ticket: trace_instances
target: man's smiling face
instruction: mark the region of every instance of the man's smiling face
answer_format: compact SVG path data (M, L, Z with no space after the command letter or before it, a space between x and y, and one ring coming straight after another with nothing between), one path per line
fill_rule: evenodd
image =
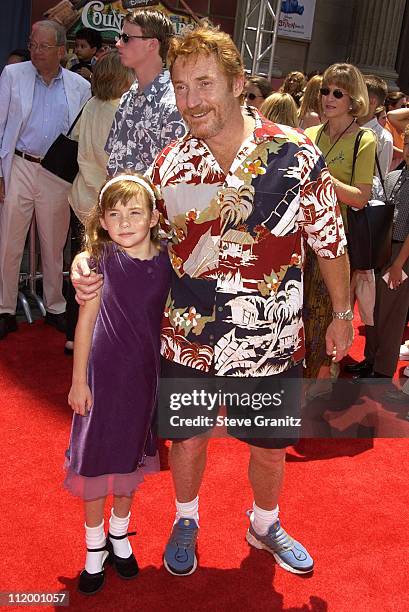
M186 57L181 56L177 57L172 68L172 80L174 85L177 106L193 136L208 141L225 133L227 138L230 119L237 104L243 88L243 79L239 77L230 79L222 69L215 55L205 55L200 54Z

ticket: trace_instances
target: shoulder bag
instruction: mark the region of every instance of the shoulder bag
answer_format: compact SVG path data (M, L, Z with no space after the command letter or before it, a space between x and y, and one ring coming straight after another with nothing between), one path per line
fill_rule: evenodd
M77 158L78 154L78 141L68 138L80 117L85 107L85 104L75 119L66 135L60 134L49 148L45 156L41 161L41 165L50 172L69 183L73 182L79 170Z
M373 206L367 204L363 209L355 210L349 206L347 211L348 231L348 252L352 270L361 269L359 270L380 269L387 264L391 256L392 230L394 211L394 206L388 202L378 158L376 153L375 157L379 176L385 196L385 204ZM364 131L360 130L355 141L353 156L351 179L350 184L352 184L359 147Z

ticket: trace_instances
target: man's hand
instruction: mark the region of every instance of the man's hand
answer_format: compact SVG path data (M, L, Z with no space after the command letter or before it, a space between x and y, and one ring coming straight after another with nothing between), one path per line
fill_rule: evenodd
M335 362L339 362L342 358L346 356L352 344L354 335L352 322L339 319L334 319L328 327L326 334L326 347L327 355L332 356L332 360Z
M76 72L79 74L88 81L91 81L92 76L92 72L87 68L86 67L82 67Z
M5 195L5 191L4 178L0 177L0 202L4 202Z
M402 274L403 270L401 265L400 265L395 261L386 272L387 275L389 272L388 287L390 289L397 289L402 282Z
M88 263L89 254L86 252L80 252L75 258L71 267L71 280L76 292L76 300L80 305L84 305L85 302L95 298L97 295L97 291L103 286L103 276L90 270Z

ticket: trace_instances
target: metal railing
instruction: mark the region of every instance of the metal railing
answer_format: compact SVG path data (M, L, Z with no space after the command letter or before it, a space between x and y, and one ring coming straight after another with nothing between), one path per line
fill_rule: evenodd
M277 36L281 6L281 0L276 0L274 9L273 6L274 2L269 0L247 0L245 14L241 47L241 51L245 65L251 72L251 74L266 74L267 78L271 79L277 40ZM267 74L262 65L268 63Z

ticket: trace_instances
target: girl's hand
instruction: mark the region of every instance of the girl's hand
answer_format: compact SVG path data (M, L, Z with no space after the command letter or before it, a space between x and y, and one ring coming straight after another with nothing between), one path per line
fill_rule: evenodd
M91 410L92 402L92 395L89 386L85 383L78 384L72 384L68 397L68 404L70 405L74 412L84 417Z
M389 273L388 288L391 289L397 289L400 285L402 281L402 266L395 261L390 267L385 274Z

